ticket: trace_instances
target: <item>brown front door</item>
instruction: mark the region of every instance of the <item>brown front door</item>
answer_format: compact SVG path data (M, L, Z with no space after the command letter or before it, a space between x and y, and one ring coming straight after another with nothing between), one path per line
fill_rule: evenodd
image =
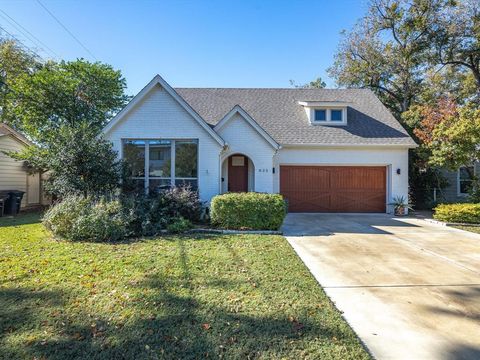
M289 211L294 212L386 212L386 167L361 167L339 166L280 166L280 191L289 202Z
M228 192L248 192L248 157L241 155L231 155L228 160Z

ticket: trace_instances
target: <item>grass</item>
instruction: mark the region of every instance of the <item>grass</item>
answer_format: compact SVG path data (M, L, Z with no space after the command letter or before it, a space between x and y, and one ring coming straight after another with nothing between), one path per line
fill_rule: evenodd
M452 227L463 230L475 233L479 233L480 235L480 227L464 225L460 226L452 226Z
M0 218L0 359L28 359L187 359L210 358L245 359L366 359L370 358L354 334L282 236L227 236L167 237L115 244L74 243L52 239L39 222L38 214L28 214L14 219Z

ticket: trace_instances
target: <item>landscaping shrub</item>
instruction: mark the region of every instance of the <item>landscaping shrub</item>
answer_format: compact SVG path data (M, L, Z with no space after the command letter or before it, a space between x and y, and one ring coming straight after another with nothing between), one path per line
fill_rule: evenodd
M191 229L192 225L190 221L181 217L175 220L171 223L167 225L167 231L171 233L182 233L187 231Z
M142 195L122 197L122 206L125 216L128 219L130 231L137 236L152 236L157 234L162 230L167 228L167 225L175 222L181 218L191 222L199 222L202 212L202 203L199 198L198 192L192 190L188 187L175 187L175 188L164 190L155 194L149 195Z
M211 219L213 224L219 227L230 229L271 230L278 230L282 223L286 214L286 204L282 196L278 194L271 194L247 192L249 193L230 193L216 196L212 199L211 206Z
M435 212L433 217L438 220L447 222L466 223L480 223L480 204L468 203L459 203L455 204L443 204L439 205L435 208Z
M64 198L62 202L56 204L49 209L45 214L43 218L43 222L44 226L58 236L68 238L71 233L77 219L85 214L88 210L90 200L84 197L71 195Z
M63 201L50 208L46 213L43 220L44 225L56 235L72 241L116 241L129 236L128 222L124 217L122 212L121 203L115 200L109 201L104 199L96 200L92 198L77 196L67 196Z
M189 186L182 187L175 187L159 192L157 196L158 197L159 205L164 215L169 218L177 218L181 217L192 222L196 222L200 221L203 205L199 197L198 192L193 190Z
M170 189L149 196L143 195L134 195L122 196L117 199L109 200L71 195L66 197L48 210L43 219L43 224L57 236L74 241L116 241L126 237L155 236L165 229L172 232L183 232L191 228L191 222L199 222L202 210L202 204L196 191L184 187Z

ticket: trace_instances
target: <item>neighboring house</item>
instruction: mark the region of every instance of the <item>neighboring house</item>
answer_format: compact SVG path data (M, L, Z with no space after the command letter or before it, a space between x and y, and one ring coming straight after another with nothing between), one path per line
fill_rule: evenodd
M133 176L140 188L155 189L187 183L198 189L201 199L208 202L213 196L230 191L251 191L283 194L289 202L289 212L391 212L389 204L395 196L408 196L408 150L417 145L399 123L371 91L360 89L292 89L173 88L157 75L104 129L106 138L112 141L119 155L133 166Z
M462 167L455 171L449 171L445 169L440 170L441 174L445 177L449 185L442 189L436 191L435 198L436 196L436 202L446 202L451 203L468 201L468 190L473 180L471 173L478 177L480 173L480 163L476 163L474 167L473 164L467 171L467 167Z
M38 173L30 173L23 162L14 160L3 152L6 151L19 151L32 144L28 139L21 134L5 124L0 123L0 191L5 190L19 190L25 192L21 203L22 208L33 207L47 202L47 199L42 196L42 176Z

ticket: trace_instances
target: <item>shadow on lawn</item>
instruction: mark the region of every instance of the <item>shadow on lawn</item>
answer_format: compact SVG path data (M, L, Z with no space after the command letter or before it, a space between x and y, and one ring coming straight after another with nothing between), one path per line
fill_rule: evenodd
M29 212L27 213L20 213L19 215L15 216L4 215L3 217L0 217L0 227L6 227L24 225L40 223L41 222L42 212Z
M54 335L42 341L22 343L16 347L0 346L0 358L17 358L27 354L31 358L65 359L82 358L109 359L183 359L216 358L253 359L261 355L268 358L300 356L305 349L319 349L321 341L327 344L334 342L344 346L343 354L348 355L348 349L359 346L346 326L337 326L335 322L323 321L321 316L298 319L290 317L285 313L277 312L271 316L260 313L252 307L243 313L215 298L215 293L222 294L240 292L247 281L224 279L201 274L194 276L191 270L187 251L183 240L178 240L178 258L181 271L167 275L166 268L151 274L133 287L142 295L129 300L127 307L131 308L130 317L120 323L118 319L110 320L97 315L93 318L88 314L77 313L74 319L57 321L54 326ZM42 322L37 316L36 307L61 307L64 301L68 301L68 294L5 290L0 296L0 300L8 305L1 310L2 332L17 333L28 332L31 327ZM232 262L244 261L231 249ZM201 297L206 287L210 292L209 297ZM11 328L16 322L20 325Z

